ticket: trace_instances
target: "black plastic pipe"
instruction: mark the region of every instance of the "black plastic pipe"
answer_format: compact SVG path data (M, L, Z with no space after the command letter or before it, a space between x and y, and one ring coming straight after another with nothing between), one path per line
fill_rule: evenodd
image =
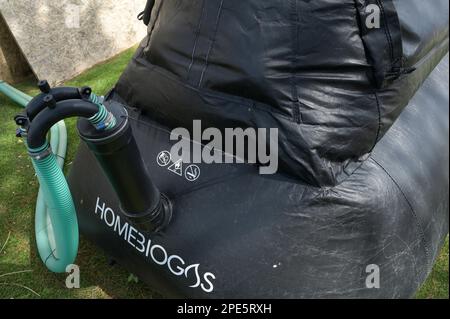
M85 119L80 118L78 122L78 128L80 135L94 154L113 187L120 201L123 214L127 216L130 221L140 229L149 232L155 232L168 224L171 217L171 208L168 200L153 183L135 140L128 118L127 110L117 102L109 106L110 110L118 120L116 130L105 136L100 135L93 130L89 122Z
M40 87L43 92L32 99L27 106L26 110L26 114L30 122L34 120L34 119L40 112L46 108L46 103L44 100L47 95L52 95L55 101L58 102L66 100L81 99L81 94L79 88L69 87L63 87L48 89Z
M29 148L38 148L45 144L47 132L51 129L51 127L60 121L70 117L83 117L90 118L94 116L98 113L99 109L95 104L81 100L67 100L56 103L54 109L48 108L43 110L35 117L28 130L27 142Z
M120 201L123 214L137 227L143 231L152 232L157 232L168 224L171 218L171 203L157 188L152 181L135 140L128 118L127 112L124 106L118 103L109 103L108 110L115 119L115 126L108 130L100 130L92 124L92 118L98 114L100 109L98 105L86 100L72 99L57 102L53 95L48 94L40 99L42 103L41 110L32 121L27 120L28 126L27 144L30 149L38 149L45 145L47 132L58 122L69 117L79 117L78 126L80 137L84 140L96 157L114 189ZM65 94L74 94L73 90L63 88L58 91L60 99ZM89 88L75 89L81 97L91 93Z

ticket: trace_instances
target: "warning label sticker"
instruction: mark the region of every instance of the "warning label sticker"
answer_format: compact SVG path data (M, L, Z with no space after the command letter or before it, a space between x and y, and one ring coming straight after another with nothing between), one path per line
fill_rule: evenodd
M199 165L188 165L184 170L184 164L182 159L175 162L172 159L172 157L169 151L163 151L158 154L157 159L157 164L161 167L167 167L167 170L181 177L184 177L188 182L193 182L199 179L201 171Z

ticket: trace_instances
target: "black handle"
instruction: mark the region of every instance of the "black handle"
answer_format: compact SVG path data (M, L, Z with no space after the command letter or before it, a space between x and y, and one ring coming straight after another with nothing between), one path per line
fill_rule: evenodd
M144 10L138 15L138 19L143 21L145 25L148 25L150 21L151 17L152 10L154 6L155 2L155 0L147 0L146 6Z

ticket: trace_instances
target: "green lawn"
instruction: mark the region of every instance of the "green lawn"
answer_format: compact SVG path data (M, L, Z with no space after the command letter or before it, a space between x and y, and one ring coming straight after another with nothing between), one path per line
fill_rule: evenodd
M128 279L130 274L119 266L110 267L106 256L97 248L82 238L77 262L81 270L81 289L71 290L65 288L65 275L56 275L49 272L43 267L35 249L33 223L34 206L38 188L38 184L23 144L14 134L16 127L12 119L22 109L8 100L4 96L0 96L0 239L0 298L150 298L156 296L151 290L143 284ZM134 52L133 48L105 63L101 64L65 84L75 86L90 85L97 93L104 94L114 85ZM448 259L448 240L430 278L419 293L417 298L449 298L448 275L449 268ZM75 119L67 121L69 139L68 157L66 162L65 171L69 170L79 142L75 127ZM32 96L38 92L32 82L16 86Z

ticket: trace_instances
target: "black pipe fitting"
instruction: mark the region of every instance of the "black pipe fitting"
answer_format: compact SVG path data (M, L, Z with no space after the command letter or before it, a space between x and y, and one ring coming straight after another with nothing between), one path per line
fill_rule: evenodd
M46 80L42 80L38 82L38 88L39 88L41 92L46 94L50 93L51 88L49 84Z
M98 111L98 107L91 103L80 100L67 100L56 103L55 109L45 109L38 114L31 123L28 132L27 142L29 148L40 148L45 142L47 133L51 128L54 125L60 121L70 117L83 117L90 118L96 115Z
M90 87L86 86L79 88L80 95L82 99L89 100L90 97L92 93L92 89Z
M50 89L48 93L42 93L32 99L29 103L26 108L26 113L31 123L37 115L43 110L47 107L44 100L47 95L51 94L57 103L58 102L68 100L81 99L81 95L78 88L70 87L63 87L59 88L54 88Z
M28 119L25 115L21 114L14 116L14 120L16 124L17 125L21 127L27 127L29 123Z
M32 101L27 108L27 116L17 117L15 122L28 126L27 144L30 149L37 149L46 143L46 136L51 127L60 121L70 117L79 117L78 124L78 130L81 137L96 157L113 187L120 201L123 213L133 225L145 232L158 232L170 222L172 208L169 199L161 193L152 181L135 140L128 118L128 113L124 106L116 102L110 102L107 107L107 111L113 115L116 121L115 126L107 130L100 130L89 120L99 113L100 109L98 104L90 99L92 91L88 86L81 88L58 88L50 89L48 93L43 93ZM43 92L48 91L48 86L40 82L40 87ZM26 123L22 121L26 118Z
M57 103L53 96L54 95L48 94L43 98L44 106L48 108L53 109L56 107L56 103Z
M131 223L143 231L148 232L156 232L162 229L171 221L171 203L158 189L153 183L134 138L126 109L119 103L113 102L107 106L117 120L116 128L111 131L100 133L94 129L88 120L80 118L78 122L78 130L82 139L94 154L113 187L121 203L121 210Z

